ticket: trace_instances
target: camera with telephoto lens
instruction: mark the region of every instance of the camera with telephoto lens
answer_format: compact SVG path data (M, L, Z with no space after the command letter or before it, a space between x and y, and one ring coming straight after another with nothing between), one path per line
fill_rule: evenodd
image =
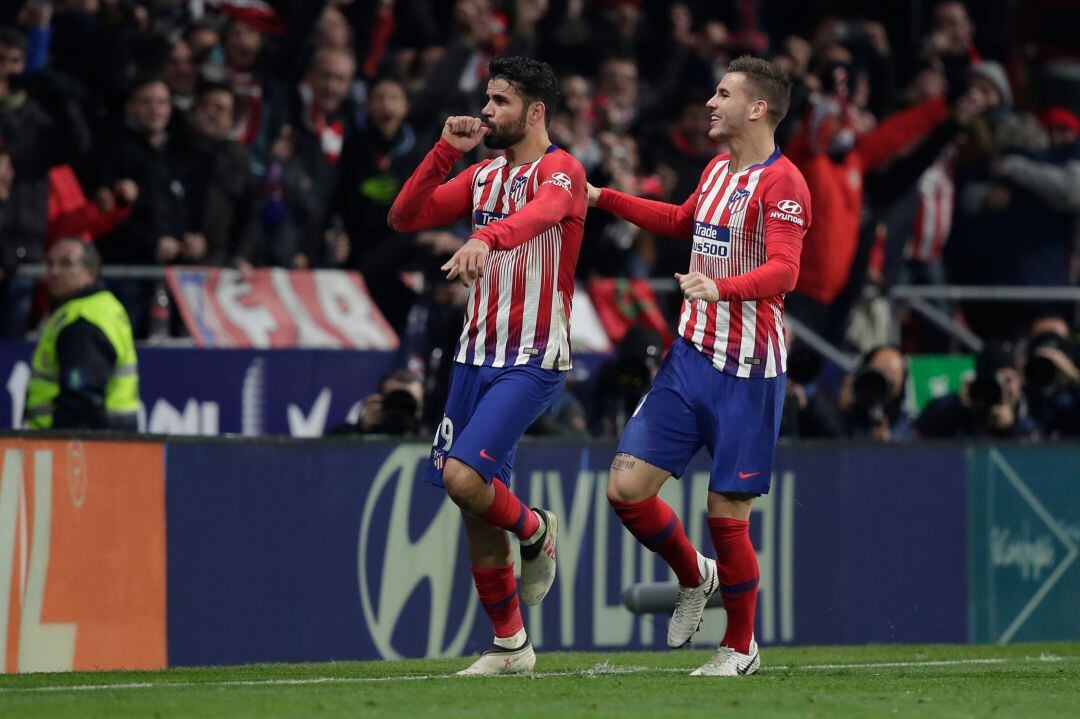
M1027 388L1037 394L1053 394L1063 383L1064 378L1055 363L1048 358L1036 354L1037 349L1049 348L1061 351L1073 361L1073 349L1068 340L1053 332L1043 332L1028 339L1024 377Z
M857 422L864 427L875 427L880 426L886 422L887 416L886 408L890 401L888 380L883 373L871 368L864 368L856 374L852 384L854 414Z
M416 433L418 429L418 413L419 405L415 397L409 391L402 389L395 389L383 395L382 410L383 417L380 429L382 433L393 435L403 435Z
M1006 388L1005 383L998 377L996 372L985 372L977 375L968 387L968 396L971 408L978 417L989 415L993 407L1003 403Z

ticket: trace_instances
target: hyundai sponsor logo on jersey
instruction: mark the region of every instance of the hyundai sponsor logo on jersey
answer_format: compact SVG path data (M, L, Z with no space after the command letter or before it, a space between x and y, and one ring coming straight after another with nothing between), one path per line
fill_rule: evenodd
M784 200L777 203L776 210L770 212L769 217L774 219L778 219L791 222L801 227L805 226L805 220L799 216L803 212L802 207L799 203L793 200Z
M484 210L475 210L473 219L474 225L477 228L483 227L490 223L503 219L508 216L506 213L502 213Z
M693 252L709 256L724 258L728 256L730 244L730 230L725 226L712 225L707 223L696 221L694 226L693 245Z

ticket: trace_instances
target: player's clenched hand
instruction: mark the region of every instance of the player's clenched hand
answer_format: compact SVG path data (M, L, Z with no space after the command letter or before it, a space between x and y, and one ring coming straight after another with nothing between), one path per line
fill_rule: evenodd
M715 303L719 298L716 282L699 272L691 272L685 275L676 272L674 276L679 283L682 293L688 300L702 300Z
M587 182L587 187L588 205L591 207L595 207L598 202L600 194L600 189Z
M454 254L440 269L447 272L447 280L459 279L464 286L469 287L471 283L484 274L484 265L490 250L487 244L478 238L472 238Z
M470 151L478 145L484 137L490 133L490 128L484 124L480 118L465 116L450 116L445 123L441 137L459 151L464 153Z

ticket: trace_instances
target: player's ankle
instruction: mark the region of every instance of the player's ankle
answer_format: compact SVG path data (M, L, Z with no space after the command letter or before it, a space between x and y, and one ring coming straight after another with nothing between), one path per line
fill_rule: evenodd
M521 546L531 546L543 538L546 528L546 523L542 514L534 509L529 510L538 519L538 525L534 532L527 538L519 538L519 542Z
M494 640L495 646L506 649L514 650L519 649L524 646L527 641L527 634L524 628L522 628L512 636L501 638L497 636Z

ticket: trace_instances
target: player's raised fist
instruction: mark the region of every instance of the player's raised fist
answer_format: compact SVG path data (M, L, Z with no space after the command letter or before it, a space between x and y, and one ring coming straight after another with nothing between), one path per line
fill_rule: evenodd
M445 123L441 137L459 151L464 153L470 151L478 145L485 136L489 134L491 130L480 118L465 116L450 116Z
M715 282L700 272L691 272L685 275L676 272L674 276L679 283L682 294L689 300L703 300L709 302L716 302L719 298L719 293Z

